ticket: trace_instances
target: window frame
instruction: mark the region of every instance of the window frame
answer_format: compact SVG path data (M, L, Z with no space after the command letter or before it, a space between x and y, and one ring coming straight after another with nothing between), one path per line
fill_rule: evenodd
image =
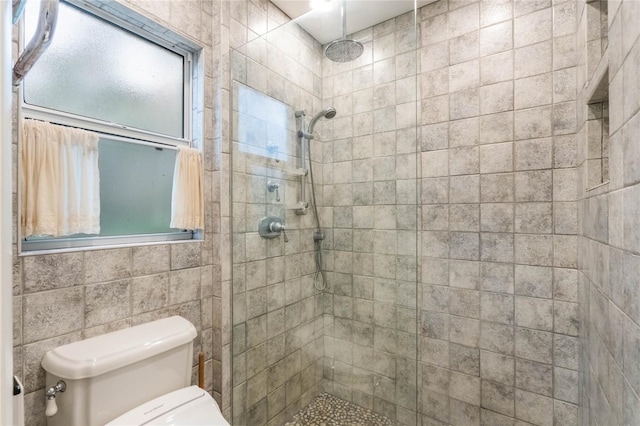
M25 101L23 83L18 89L18 116L20 120L26 118L46 121L56 124L74 127L94 132L103 137L118 141L166 149L176 150L180 147L190 147L194 134L194 88L196 87L194 73L198 72L195 59L196 50L187 50L174 41L164 39L141 27L126 21L127 17L114 10L110 11L78 0L60 0L68 5L104 21L111 25L133 34L183 57L183 137L180 138L124 125L87 117L30 104ZM185 230L175 232L110 236L54 237L44 239L28 240L22 235L22 228L18 226L19 254L33 254L56 251L72 251L105 247L131 246L152 243L164 243L175 241L193 240L196 236L193 231ZM22 52L25 47L25 22L24 18L20 22L20 34L19 47ZM22 133L19 125L19 151L21 153ZM20 205L18 201L18 223L21 216ZM18 190L18 200L22 196ZM169 29L163 26L164 32ZM17 168L21 167L18 160Z

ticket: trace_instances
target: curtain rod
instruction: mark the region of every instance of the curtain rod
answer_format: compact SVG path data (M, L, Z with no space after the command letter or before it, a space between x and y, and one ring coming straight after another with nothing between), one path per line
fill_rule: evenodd
M125 137L112 134L97 130L89 130L84 127L79 127L71 124L54 122L54 123L40 118L27 116L23 119L30 120L34 120L48 123L53 125L67 127L76 128L95 133L101 137L101 138L115 140L121 142L132 143L140 145L152 146L153 147L177 151L180 146L191 147L191 143L182 145L174 145L158 142L146 141L134 138Z

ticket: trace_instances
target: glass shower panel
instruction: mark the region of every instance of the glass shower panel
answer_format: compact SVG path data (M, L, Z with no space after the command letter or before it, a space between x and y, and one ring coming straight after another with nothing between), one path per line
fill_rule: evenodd
M332 124L332 138L324 142L331 161L324 165L333 173L325 183L331 188L332 198L324 200L333 212L333 262L329 273L331 286L324 296L325 324L325 390L344 399L383 415L399 426L417 424L417 177L417 91L416 32L414 14L410 12L353 35L364 44L364 55L351 63L342 65L323 60L324 102L335 106L339 114Z
M322 45L293 20L234 50L232 57L232 85L233 311L233 425L285 424L301 409L308 410L317 395L326 393L386 417L390 425L418 425L417 406L417 177L419 161L417 143L417 56L415 15L412 11L352 35L365 46L362 57L342 65L325 59ZM328 288L319 291L321 279L316 277L315 215L311 207L305 215L297 215L294 208L301 197L301 175L306 173L312 160L320 227L323 234L323 266ZM258 235L258 222L267 215L284 219L288 242L283 237L264 239ZM302 129L307 130L312 116L331 106L337 110L335 117L321 117L315 124L312 140L296 137L296 112L305 111ZM301 163L301 143L307 144L311 156ZM312 185L306 174L307 201L311 202ZM267 188L278 182L280 200Z
M303 237L310 235L311 217L296 215L291 207L300 197L299 161L296 157L295 111L293 107L248 85L236 80L232 86L233 237L233 385L234 391L233 424L259 425L268 423L281 424L318 392L322 375L322 298L313 288L313 242ZM284 223L287 233L271 239L262 238L257 230L263 218L276 218ZM236 55L234 62L253 60Z

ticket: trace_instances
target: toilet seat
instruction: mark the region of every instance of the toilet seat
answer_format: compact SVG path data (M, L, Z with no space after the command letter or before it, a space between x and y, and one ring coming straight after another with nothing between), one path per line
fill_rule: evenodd
M230 426L224 418L217 404L208 392L196 386L191 386L161 396L143 404L114 419L105 426L131 426L154 425L178 426L182 425L195 426Z

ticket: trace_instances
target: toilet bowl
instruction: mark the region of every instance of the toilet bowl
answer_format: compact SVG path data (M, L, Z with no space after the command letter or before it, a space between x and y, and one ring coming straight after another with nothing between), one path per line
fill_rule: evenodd
M46 353L42 361L42 367L46 370L47 426L155 425L193 425L228 426L217 404L207 392L195 386L190 386L193 357L193 340L197 334L195 327L183 317L174 316L65 345L56 348Z

